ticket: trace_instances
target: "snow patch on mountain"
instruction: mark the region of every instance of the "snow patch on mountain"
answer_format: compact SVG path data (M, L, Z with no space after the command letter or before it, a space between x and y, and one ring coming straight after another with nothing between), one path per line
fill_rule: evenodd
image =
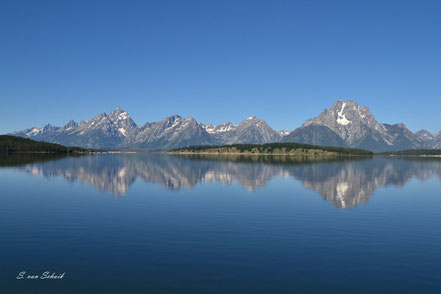
M232 131L238 126L230 122L226 122L228 123L223 123L219 125L216 126L212 124L200 125L210 134L215 134L227 132Z
M346 104L346 102L343 102L342 107L340 112L338 112L338 115L337 122L342 125L347 125L352 122L347 119L345 114L343 114Z
M124 128L119 128L118 130L122 135L126 137L127 136L126 131Z
M58 127L47 124L41 128L32 128L10 134L37 140L62 144L68 146L78 146L88 148L131 148L168 149L192 145L223 144L234 144L238 143L255 144L278 142L295 142L309 144L351 147L380 151L399 150L417 148L441 148L441 132L435 135L423 130L414 135L404 124L391 125L379 123L371 113L368 107L360 106L354 101L346 100L337 100L331 108L325 110L318 116L308 120L299 128L293 131L282 130L278 132L272 129L264 120L251 116L237 125L229 122L218 125L198 123L193 117L183 118L177 115L168 117L158 122L146 123L142 126L137 126L133 121L128 113L118 108L108 114L102 113L90 119L81 121L77 123L72 120L62 127Z
M284 136L286 136L290 134L292 132L288 130L282 130L278 132L279 135L283 137Z

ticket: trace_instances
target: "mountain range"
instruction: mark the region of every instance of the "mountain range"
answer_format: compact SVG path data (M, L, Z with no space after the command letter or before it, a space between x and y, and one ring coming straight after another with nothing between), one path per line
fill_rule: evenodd
M167 117L158 122L146 123L142 126L135 123L127 112L118 108L108 114L102 113L88 120L77 122L71 120L66 125L59 127L48 124L41 128L35 127L11 133L12 135L70 146L76 146L88 148L121 149L170 149L192 145L257 144L280 142L293 142L317 145L348 147L367 149L377 152L410 149L441 149L441 132L434 134L424 130L413 133L402 123L391 125L378 122L370 111L368 107L362 106L353 101L338 100L331 108L325 110L318 116L308 120L300 127L292 131L283 130L279 131L274 130L262 119L253 116L249 117L237 125L229 122L218 125L198 123L193 117L184 118L178 115Z

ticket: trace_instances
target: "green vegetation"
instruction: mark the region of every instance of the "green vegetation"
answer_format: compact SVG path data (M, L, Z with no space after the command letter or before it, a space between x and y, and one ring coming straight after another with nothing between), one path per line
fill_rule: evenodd
M351 148L335 147L328 147L295 143L269 143L267 144L238 144L218 146L207 145L205 146L190 146L173 150L172 153L179 154L249 154L247 155L258 154L284 155L307 156L372 156L373 152L371 151Z
M411 150L396 151L392 152L388 152L378 153L378 155L400 156L441 156L441 149L409 149Z
M0 135L0 154L27 153L40 153L63 154L84 153L88 153L93 152L93 150L76 147L67 147L62 145L44 142L36 141L30 139L13 136L5 135Z

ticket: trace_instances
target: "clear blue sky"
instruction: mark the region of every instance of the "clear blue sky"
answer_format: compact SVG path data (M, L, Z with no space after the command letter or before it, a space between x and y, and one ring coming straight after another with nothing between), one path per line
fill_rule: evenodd
M351 99L369 107L380 122L393 123L403 122L413 131L424 128L437 133L441 128L441 1L229 1L225 0L177 1L71 1L67 0L41 1L1 0L0 5L0 94L1 103L0 134L48 123L62 125L71 119L78 121L120 107L129 112L137 124L159 120L171 114L194 117L204 123L238 122L253 114L266 120L275 129L293 129L331 105L338 99Z

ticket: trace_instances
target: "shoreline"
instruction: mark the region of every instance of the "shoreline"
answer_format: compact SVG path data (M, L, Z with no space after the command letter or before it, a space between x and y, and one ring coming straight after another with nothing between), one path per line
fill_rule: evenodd
M389 155L383 155L379 154L381 155L374 155L374 156L391 157L440 157L441 159L441 155L393 155L395 154Z
M304 154L282 153L250 153L230 152L169 152L166 154L179 155L244 155L267 156L290 156L303 157L307 156L322 157L370 157L373 155L362 155L340 154Z

